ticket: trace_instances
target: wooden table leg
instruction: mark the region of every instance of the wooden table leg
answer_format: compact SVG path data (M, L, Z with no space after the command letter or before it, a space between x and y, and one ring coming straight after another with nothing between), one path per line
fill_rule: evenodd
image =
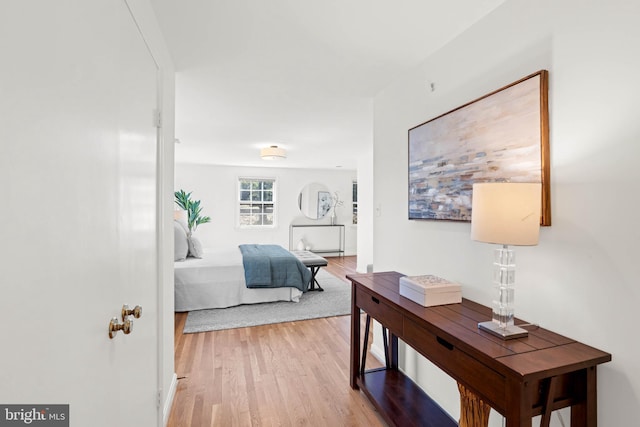
M351 336L350 349L351 353L350 362L350 384L351 388L356 390L359 389L357 382L359 375L360 368L359 364L360 358L360 309L355 304L356 298L355 287L352 283L352 288L351 323Z
M557 382L557 377L555 376L550 378L543 381L546 396L541 416L540 427L549 427L550 425L551 416L553 409L553 404L555 395L555 391Z
M460 409L460 414L459 427L487 427L488 424L491 407L469 390L465 388L462 384L458 383L458 387L460 394L460 400L461 404Z
M590 367L585 369L582 373L584 379L585 395L584 401L577 403L571 407L571 427L597 427L597 374L595 365Z
M360 377L364 377L364 375L366 368L366 359L367 353L369 349L368 345L370 328L371 318L369 314L366 314L366 319L364 336L364 340L362 352L362 359L360 367Z

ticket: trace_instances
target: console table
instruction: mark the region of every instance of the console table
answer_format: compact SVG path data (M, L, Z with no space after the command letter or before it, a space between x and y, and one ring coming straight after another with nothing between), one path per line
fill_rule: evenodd
M528 337L506 341L478 329L476 323L491 319L491 309L466 299L462 303L431 307L424 307L399 295L399 278L404 275L396 272L346 275L352 284L350 385L354 389L361 389L389 424L400 426L427 426L438 427L459 425L444 410L398 369L398 339L402 340L457 381L461 397L461 412L460 427L487 427L489 405L505 417L507 427L530 427L532 416L541 415L541 426L549 426L551 411L571 406L571 427L597 427L597 402L596 377L597 365L611 360L610 354L542 328L531 328ZM361 310L382 324L385 337L386 368L364 371L366 347L361 351L360 314ZM389 348L387 344L386 329L389 331Z
M345 248L345 228L344 224L290 224L289 243L289 249L290 251L295 249L294 242L295 242L295 238L294 234L296 229L312 228L316 228L325 234L332 230L337 230L335 245L331 247L315 248L310 249L311 252L319 254L336 253L340 256L344 256Z

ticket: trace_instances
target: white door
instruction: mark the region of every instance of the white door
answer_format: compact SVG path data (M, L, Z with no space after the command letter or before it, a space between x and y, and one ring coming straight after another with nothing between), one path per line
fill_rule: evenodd
M0 9L0 182L3 188L0 207L0 322L2 340L0 346L0 403L29 405L70 404L70 426L158 426L157 393L158 389L157 230L157 136L152 113L157 107L157 68L124 0L74 0L66 2L3 0ZM108 337L109 319L119 317L123 302L144 307L141 319L135 319L132 334L118 333L113 340Z

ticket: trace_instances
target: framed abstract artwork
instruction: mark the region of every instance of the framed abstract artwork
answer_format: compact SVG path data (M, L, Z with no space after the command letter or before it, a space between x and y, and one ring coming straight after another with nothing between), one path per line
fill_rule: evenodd
M317 215L317 218L322 218L330 211L331 207L331 193L327 191L318 191Z
M474 182L542 182L541 203L541 225L551 225L549 152L548 71L542 70L408 130L408 161L409 219L419 219L465 221L471 221L472 186Z

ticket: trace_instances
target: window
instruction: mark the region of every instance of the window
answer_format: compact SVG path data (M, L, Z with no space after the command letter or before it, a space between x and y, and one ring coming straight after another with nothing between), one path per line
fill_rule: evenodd
M353 181L352 186L352 223L357 225L358 221L358 206L357 199L358 191L357 181Z
M239 227L273 227L275 224L275 179L249 178L239 178Z

